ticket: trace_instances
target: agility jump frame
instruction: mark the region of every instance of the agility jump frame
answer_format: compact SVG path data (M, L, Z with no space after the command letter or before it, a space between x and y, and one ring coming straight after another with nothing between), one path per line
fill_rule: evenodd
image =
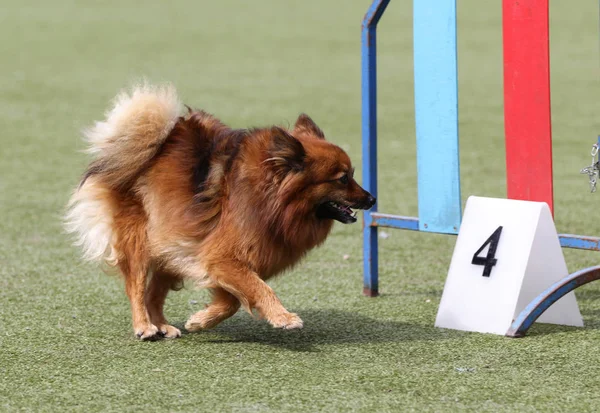
M376 205L364 214L363 235L364 269L364 294L373 297L378 296L378 226L433 233L458 234L462 216L461 203L458 126L458 99L456 25L456 0L413 0L413 34L415 109L417 152L418 218L380 213ZM549 0L503 0L504 104L507 188L507 198L546 202L553 212L552 152L549 53ZM362 28L362 152L363 186L377 198L377 112L376 27L390 0L374 0L363 19ZM600 269L593 267L573 274L550 288L527 307L517 319L507 334L513 337L522 336L539 315L562 296L578 286L600 278ZM559 234L561 247L600 251L600 237L566 234Z

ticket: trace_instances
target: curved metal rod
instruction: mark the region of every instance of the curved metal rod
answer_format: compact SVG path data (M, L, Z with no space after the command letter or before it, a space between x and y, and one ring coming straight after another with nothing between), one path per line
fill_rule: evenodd
M374 0L368 10L364 17L363 22L363 28L375 26L384 12L390 0Z
M518 316L513 322L506 334L507 337L517 338L525 336L528 330L531 326L542 314L546 310L554 303L568 293L580 286L588 283L592 281L600 279L600 266L594 266L576 272L555 283L533 300Z

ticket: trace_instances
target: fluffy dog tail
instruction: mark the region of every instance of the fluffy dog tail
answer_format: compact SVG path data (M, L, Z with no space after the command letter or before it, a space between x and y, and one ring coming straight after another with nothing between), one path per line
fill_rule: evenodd
M153 86L145 84L133 88L132 93L122 92L115 99L113 108L106 114L106 120L98 122L91 128L87 129L84 134L90 145L87 152L96 156L90 167L86 176L97 174L101 176L103 182L113 188L121 188L132 183L156 155L176 123L181 111L181 105L173 85Z
M155 86L144 84L135 87L129 92L122 92L115 98L113 107L107 112L105 121L100 121L83 133L90 145L87 152L95 156L79 186L70 199L65 219L65 226L67 231L76 235L77 239L75 243L83 248L84 258L90 261L100 261L104 260L113 265L117 263L116 252L113 247L114 243L113 221L114 191L123 191L129 188L147 167L151 160L157 155L180 115L182 106L172 85Z

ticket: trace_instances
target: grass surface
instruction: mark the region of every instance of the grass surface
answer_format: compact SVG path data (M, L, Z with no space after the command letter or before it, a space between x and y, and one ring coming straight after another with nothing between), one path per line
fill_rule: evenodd
M127 2L25 1L4 3L0 11L0 314L0 411L455 411L594 411L599 404L600 283L585 286L576 292L587 328L579 329L536 324L527 338L519 340L436 329L433 325L455 238L389 230L390 237L381 241L381 298L362 297L361 225L337 226L329 240L294 271L271 282L284 304L306 321L303 331L277 331L241 312L209 333L185 334L180 340L142 343L132 337L128 304L121 281L79 261L79 254L61 230L61 212L86 163L78 130L99 118L117 91L142 74L155 81L173 80L187 103L211 111L236 127L292 122L301 110L310 113L332 140L347 150L360 170L360 22L369 2L298 1ZM600 129L597 104L599 75L597 3L553 1L551 7L556 220L560 232L598 235L598 196L588 194L586 178L578 174ZM502 96L501 3L461 0L459 6L460 127L463 195L505 196ZM392 2L380 25L380 211L417 215L412 69L411 2ZM189 288L169 296L165 313L178 328L207 300L204 293ZM570 271L597 264L597 253L564 250Z

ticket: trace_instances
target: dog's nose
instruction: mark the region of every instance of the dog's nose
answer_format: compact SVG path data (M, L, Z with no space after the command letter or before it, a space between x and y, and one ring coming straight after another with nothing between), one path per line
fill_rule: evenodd
M368 209L374 206L376 202L376 198L369 194L367 200L367 209Z

